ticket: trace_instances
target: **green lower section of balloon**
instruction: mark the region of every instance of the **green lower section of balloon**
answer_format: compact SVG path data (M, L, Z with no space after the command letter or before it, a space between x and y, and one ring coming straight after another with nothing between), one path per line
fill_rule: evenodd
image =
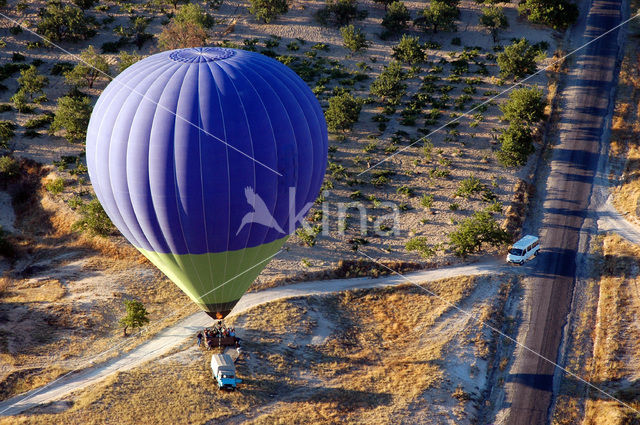
M224 316L230 310L229 305L233 306L242 296L268 263L270 258L279 250L288 238L288 235L282 238L266 244L241 250L204 254L184 254L158 253L137 248L144 255L197 304L208 313L216 313L216 311L225 311Z

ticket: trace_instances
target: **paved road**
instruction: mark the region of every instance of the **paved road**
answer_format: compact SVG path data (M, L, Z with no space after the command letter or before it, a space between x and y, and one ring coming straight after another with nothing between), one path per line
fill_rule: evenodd
M60 399L75 391L93 384L118 371L126 371L163 355L182 344L189 338L193 338L197 330L212 324L212 319L203 312L199 312L164 330L154 337L131 351L116 358L69 375L44 388L34 390L0 402L0 416L9 416L19 414L30 408ZM378 278L361 278L314 281L278 287L258 292L245 294L230 314L237 314L255 306L280 299L303 296L326 294L353 289L373 288L406 284L407 279L395 275ZM503 272L510 272L515 269L508 266L501 260L491 260L480 263L407 273L405 277L416 283L460 276L469 276Z
M564 92L564 106L561 114L559 140L553 151L543 207L544 211L540 232L543 250L539 256L538 266L529 279L525 305L528 306L519 334L519 341L549 359L557 360L568 313L570 309L579 256L587 254L579 247L580 233L587 218L594 185L606 184L597 172L601 157L601 144L607 135L608 117L611 110L613 89L616 82L616 63L618 52L618 31L614 31L585 48L576 59L576 66ZM525 350L518 349L506 383L508 416L501 422L516 425L548 424L553 391L554 373L559 372L552 364ZM622 22L622 0L593 0L586 22L585 43Z

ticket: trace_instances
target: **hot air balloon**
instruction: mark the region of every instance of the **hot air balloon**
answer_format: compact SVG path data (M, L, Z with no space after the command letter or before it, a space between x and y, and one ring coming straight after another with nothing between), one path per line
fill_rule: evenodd
M253 52L225 48L203 47L162 52L139 61L120 74L107 86L94 107L87 132L86 148L89 176L97 197L112 221L125 237L133 245L213 318L222 318L228 314L273 255L277 253L317 197L326 168L328 141L323 111L310 89L293 71L275 60Z

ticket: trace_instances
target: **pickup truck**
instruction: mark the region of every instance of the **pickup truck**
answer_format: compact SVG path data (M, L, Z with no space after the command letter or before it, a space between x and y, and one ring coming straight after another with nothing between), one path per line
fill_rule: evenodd
M214 379L216 379L219 389L235 390L238 381L235 375L235 365L231 357L227 354L212 354L211 365Z

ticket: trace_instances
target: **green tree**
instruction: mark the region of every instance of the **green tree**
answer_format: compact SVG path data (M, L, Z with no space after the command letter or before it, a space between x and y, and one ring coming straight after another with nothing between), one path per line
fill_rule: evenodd
M255 16L259 20L268 23L275 19L279 16L288 12L289 8L287 0L249 0L250 3L249 12Z
M497 62L500 68L500 74L504 77L512 76L516 78L521 78L536 71L536 58L540 51L530 45L527 39L523 38L504 48L504 51L498 54L497 58Z
M33 108L28 104L28 100L27 95L24 91L19 89L10 99L13 103L18 112L24 113L32 111Z
M82 87L87 86L92 89L94 82L99 78L108 76L109 67L108 63L104 57L95 51L94 47L90 45L88 48L81 52L80 56L81 60L72 70L64 73L65 77L67 83L76 87Z
M329 105L325 113L326 120L329 131L333 132L350 130L357 121L358 121L362 106L362 102L358 99L354 98L350 93L343 93L329 98Z
M481 248L483 243L487 243L493 246L499 246L509 241L510 237L508 233L501 228L493 216L487 211L480 211L474 213L472 217L466 219L461 222L457 230L449 234L449 239L450 245L454 252L457 256L464 257Z
M65 130L64 138L71 143L84 141L86 137L86 133L92 108L89 97L69 96L65 96L58 99L58 103L53 122L50 127L51 134L61 130Z
M182 6L174 18L173 17L174 22L183 23L194 24L207 29L212 27L214 23L214 18L210 15L198 4L189 3Z
M142 303L136 300L125 300L124 303L126 307L126 315L120 321L120 325L123 326L124 336L127 336L127 329L130 328L135 329L143 326L149 322L148 315L149 314Z
M520 88L511 92L507 101L500 106L500 108L504 115L504 118L511 123L522 123L528 125L535 124L544 118L544 110L546 103L543 97L543 92L536 88Z
M424 48L419 41L419 37L409 36L404 34L398 44L393 49L392 57L406 64L417 64L425 61L425 52Z
M496 154L499 162L503 165L509 167L521 166L526 164L529 155L535 151L533 143L533 137L530 128L519 123L515 123L510 125L507 129L502 132L499 138L501 145L500 151Z
M387 11L382 21L382 26L392 33L397 33L407 28L408 22L411 18L408 10L405 4L400 1L395 1L388 6Z
M423 10L420 16L416 19L414 23L425 30L430 28L435 34L440 30L455 30L456 28L455 22L459 16L460 12L458 8L458 1L455 0L447 2L442 0L432 0L430 5Z
M482 13L479 20L481 25L489 30L492 36L494 43L496 43L498 39L498 34L499 30L506 29L509 25L507 18L502 8L498 7L490 7L488 8L483 8Z
M393 104L398 103L401 97L405 94L407 85L403 82L406 78L406 74L403 70L399 62L395 61L391 61L383 70L380 74L372 83L370 87L371 94L377 96L382 100Z
M37 30L39 34L52 41L75 41L85 39L96 33L88 27L85 15L80 8L74 6L68 5L63 6L59 0L49 0L45 7L40 10L39 15L40 20L37 25Z
M343 38L344 47L348 49L353 52L357 52L361 50L366 49L369 44L366 39L365 34L360 28L355 28L352 24L340 28L340 32Z
M519 13L526 16L529 21L535 23L539 23L547 25L555 29L565 29L571 25L576 21L579 14L578 7L573 2L565 0L522 0L518 7Z
M326 0L326 6L316 12L315 17L318 22L323 25L327 25L331 21L336 25L340 27L347 25L353 20L357 18L363 18L366 14L366 12L359 11L357 7L358 5L357 0Z
M142 59L142 56L138 55L134 53L129 53L125 51L121 51L119 55L118 69L120 73L130 66Z
M20 88L25 94L29 96L29 100L33 100L34 95L38 95L42 100L45 94L43 89L48 86L49 81L46 76L38 74L37 68L32 64L29 68L21 70L18 80ZM38 102L37 97L35 102Z

